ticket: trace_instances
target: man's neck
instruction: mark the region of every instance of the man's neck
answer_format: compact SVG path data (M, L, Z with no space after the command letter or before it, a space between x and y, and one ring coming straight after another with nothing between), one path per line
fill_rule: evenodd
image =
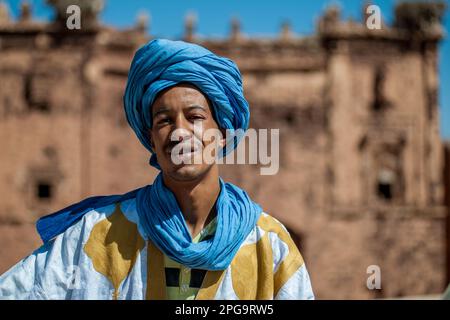
M174 194L182 212L192 237L193 238L216 216L215 207L215 203L220 192L220 186L218 170L217 166L213 166L201 179L194 181L176 181L167 176L163 175L163 179L164 183Z

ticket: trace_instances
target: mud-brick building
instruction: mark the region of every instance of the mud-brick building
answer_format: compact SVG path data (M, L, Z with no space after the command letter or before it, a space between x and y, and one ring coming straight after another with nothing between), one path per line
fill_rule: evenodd
M448 282L449 257L447 218L449 175L445 170L444 149L439 130L439 112L438 45L444 34L441 23L444 7L440 3L401 3L396 7L394 23L370 31L363 22L343 21L337 8L329 8L317 22L317 31L308 37L298 37L285 24L277 38L247 38L235 19L228 39L199 39L195 33L195 21L189 17L185 23L185 39L202 44L217 53L234 59L242 71L246 95L252 110L251 127L280 129L280 167L277 175L261 176L258 165L222 165L223 177L243 187L271 214L277 217L288 226L306 260L317 298L377 298L441 293ZM82 5L82 29L69 31L66 26L66 1L50 0L56 12L54 21L38 22L33 19L30 6L24 5L19 19L12 20L5 4L0 5L0 271L4 271L40 244L33 224L38 217L61 208L90 195L121 193L152 182L156 171L148 166L148 155L126 123L123 111L122 97L132 56L136 49L154 36L142 17L131 30L119 30L100 24L97 17L103 1L70 1ZM366 285L370 265L380 266L382 290L369 290Z

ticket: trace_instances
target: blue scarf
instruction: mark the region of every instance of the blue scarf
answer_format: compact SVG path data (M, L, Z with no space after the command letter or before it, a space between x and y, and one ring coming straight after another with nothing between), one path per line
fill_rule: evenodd
M217 227L213 238L194 244L184 218L173 193L163 183L162 174L159 174L153 184L142 189L137 196L137 209L141 223L149 237L158 248L172 259L191 268L214 270L222 270L227 268L240 246L256 224L262 210L260 206L252 201L245 191L230 183L225 183L220 177L220 193L216 202L217 220Z

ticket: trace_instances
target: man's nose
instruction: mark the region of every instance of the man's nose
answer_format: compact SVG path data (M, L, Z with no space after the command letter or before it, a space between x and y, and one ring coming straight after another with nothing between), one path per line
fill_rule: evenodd
M171 135L171 141L182 142L183 140L187 140L191 138L191 136L192 136L190 131L184 128L175 128Z
M182 112L180 112L176 117L174 122L175 128L176 129L189 129L191 125L190 121L188 120Z
M172 133L171 140L174 141L178 141L180 142L186 139L188 139L192 136L191 129L191 125L189 121L187 121L183 115L178 115L175 122L174 130Z

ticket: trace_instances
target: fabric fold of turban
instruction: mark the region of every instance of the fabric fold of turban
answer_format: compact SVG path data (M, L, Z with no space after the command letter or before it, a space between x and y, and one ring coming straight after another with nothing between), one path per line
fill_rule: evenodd
M163 39L157 39L151 41L139 49L136 53L131 64L124 96L124 106L127 120L141 142L152 154L150 164L158 168L157 160L151 145L149 135L152 125L152 114L151 107L158 93L165 89L180 83L189 83L195 86L206 95L212 104L214 115L219 127L229 131L231 139L227 139L227 144L222 156L235 149L239 141L248 127L250 114L248 103L244 97L240 71L234 62L227 58L221 57L198 45L181 41L174 41Z

